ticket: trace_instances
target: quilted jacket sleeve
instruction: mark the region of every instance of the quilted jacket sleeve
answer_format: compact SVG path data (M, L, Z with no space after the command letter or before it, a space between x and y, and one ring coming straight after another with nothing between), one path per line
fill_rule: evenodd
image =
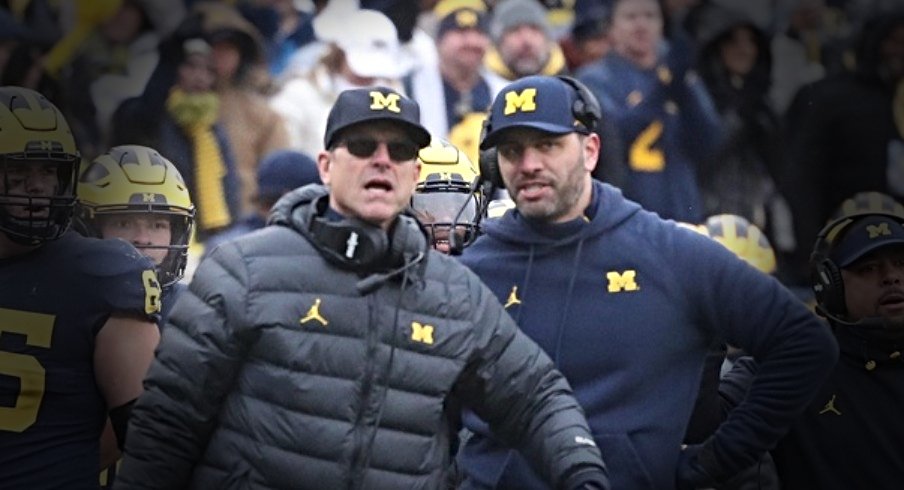
M235 245L222 245L199 266L187 292L181 295L163 332L162 339L145 381L145 390L132 410L122 466L116 481L116 489L146 488L177 489L189 486L194 465L201 457L217 418L219 407L230 388L247 349L255 339L243 320L247 289L247 271Z

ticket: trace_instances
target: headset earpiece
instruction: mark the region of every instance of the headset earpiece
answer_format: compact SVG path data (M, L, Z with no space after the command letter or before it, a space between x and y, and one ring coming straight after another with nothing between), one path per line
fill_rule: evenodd
M830 257L831 250L833 244L830 240L829 235L850 218L847 217L828 222L818 234L810 257L811 285L817 305L828 314L840 317L846 315L847 311L845 297L843 279L839 268Z
M308 216L307 229L312 242L327 260L341 268L365 273L401 267L426 250L426 237L415 218L403 214L399 216L390 236L379 227L354 219L331 220L323 216L326 210L328 199L326 195L317 198L312 207L314 211Z
M504 183L499 169L497 148L493 147L486 150L480 150L478 158L478 164L480 172L480 177L482 181L491 183L494 188L504 188ZM488 196L487 199L492 199L492 196Z
M597 99L586 85L573 77L565 76L556 76L576 91L577 97L572 106L572 114L574 118L587 128L588 132L594 132L602 116L601 108Z
M485 150L480 150L478 155L479 179L490 184L495 188L504 188L504 183L499 170L497 150L494 146ZM481 128L480 141L482 142L492 129L490 119L489 113L484 120ZM492 196L487 196L487 199L492 199Z
M811 283L817 304L821 306L824 311L836 316L844 316L847 312L843 279L840 270L834 262L828 258L824 258L811 267L812 271Z
M385 233L380 228L353 220L345 219L335 221L319 216L315 216L310 223L309 229L313 242L328 261L342 268L352 270L373 270L387 260L386 256L389 246L389 241Z

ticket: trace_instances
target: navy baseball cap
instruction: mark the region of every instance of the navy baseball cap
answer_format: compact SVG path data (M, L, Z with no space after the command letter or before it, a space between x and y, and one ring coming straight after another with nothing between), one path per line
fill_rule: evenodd
M889 245L904 244L904 217L897 219L891 216L879 215L873 215L855 219L846 226L838 231L842 234L837 244L833 246L829 255L833 262L842 268L849 266L870 252Z
M340 93L328 116L324 142L324 146L327 150L332 147L339 132L350 126L365 122L380 121L389 121L396 122L404 128L413 141L421 148L428 146L431 139L430 133L420 124L420 110L417 102L388 87L377 86L373 87L347 90Z
M480 144L480 149L485 150L496 145L502 133L512 128L531 128L557 135L564 135L572 132L589 133L588 129L580 122L576 120L572 109L578 98L577 90L565 81L557 77L536 75L521 78L506 86L498 93L491 106L487 131Z

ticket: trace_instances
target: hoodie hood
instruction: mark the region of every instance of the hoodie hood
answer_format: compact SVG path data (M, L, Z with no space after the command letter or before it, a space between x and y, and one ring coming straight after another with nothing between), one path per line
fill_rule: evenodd
M267 221L267 225L278 225L290 227L309 237L306 225L316 211L312 203L320 198L329 196L329 190L322 184L310 184L285 193L272 207Z
M592 179L592 195L591 202L582 217L563 223L542 223L525 217L516 209L504 214L501 218L483 221L484 234L503 241L542 246L557 246L570 244L602 233L617 227L641 209L640 205L632 201L623 199L621 191L615 187Z
M735 28L747 27L752 31L758 50L758 55L754 66L745 78L745 85L750 86L753 93L757 94L767 92L771 82L772 60L770 41L767 35L748 15L720 5L711 5L704 8L699 15L695 32L700 48L699 73L706 81L711 92L724 90L732 85L727 81L730 77L721 58L720 49L722 44Z

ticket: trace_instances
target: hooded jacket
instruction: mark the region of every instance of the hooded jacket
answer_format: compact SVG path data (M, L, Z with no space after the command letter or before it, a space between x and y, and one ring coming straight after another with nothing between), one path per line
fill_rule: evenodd
M443 486L450 463L450 435L456 432L457 407L466 402L488 419L503 438L523 449L547 477L561 488L566 479L592 471L605 479L605 470L581 412L565 380L538 346L523 335L477 277L454 259L428 249L423 233L405 240L404 253L428 251L426 260L362 296L356 286L363 275L331 265L313 244L309 223L329 197L324 186L310 185L287 194L275 205L270 226L220 246L198 267L188 290L176 305L145 383L146 390L132 411L129 436L117 488L154 488L437 489Z
M595 440L602 452L613 488L662 490L711 486L752 465L786 430L811 397L837 357L837 347L831 334L803 304L772 278L751 267L715 241L641 209L639 205L624 198L618 189L594 180L593 199L584 216L570 222L549 225L532 222L513 210L484 224L485 234L465 251L462 258L503 302L522 330L548 353L569 381L586 414ZM740 346L760 360L760 373L747 396L709 440L682 452L681 445L697 393L706 352L721 341ZM467 478L481 488L547 489L520 456L508 450L480 420L468 413L464 424L475 433L463 448L459 462Z
M874 490L890 490L899 488L904 480L904 451L900 448L904 435L904 424L900 419L904 398L904 335L889 336L889 331L847 325L833 325L842 354L832 374L802 415L772 453L775 459L783 489L790 490L868 488ZM870 451L858 451L851 448L870 448Z

